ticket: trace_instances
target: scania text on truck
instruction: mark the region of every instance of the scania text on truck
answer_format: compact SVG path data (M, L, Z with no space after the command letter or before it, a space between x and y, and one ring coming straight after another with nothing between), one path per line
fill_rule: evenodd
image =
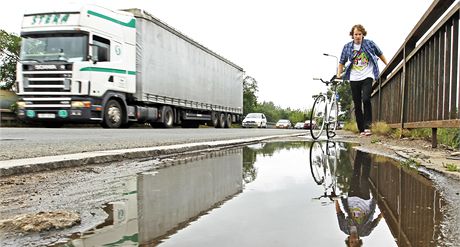
M135 9L116 11L93 5L71 5L64 7L25 13L21 31L22 42L20 57L17 68L18 117L28 123L42 123L47 126L59 126L65 123L98 123L107 128L117 128L128 127L133 122L149 123L153 126L166 127L180 126L185 127L198 127L199 123L221 128L231 127L232 122L241 122L243 99L243 69L164 23L143 10Z

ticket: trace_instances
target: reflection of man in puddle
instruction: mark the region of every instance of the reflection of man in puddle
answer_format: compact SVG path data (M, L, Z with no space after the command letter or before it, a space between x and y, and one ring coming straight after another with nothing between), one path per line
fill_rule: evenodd
M371 197L369 185L369 176L371 164L370 156L358 150L355 158L353 174L351 179L348 197L341 199L345 214L341 209L338 201L335 202L337 215L340 229L345 233L349 235L345 241L348 246L361 246L362 244L360 237L368 236L373 230L375 228L382 217L382 214L379 214L376 219L372 219L375 211L376 205L375 199Z

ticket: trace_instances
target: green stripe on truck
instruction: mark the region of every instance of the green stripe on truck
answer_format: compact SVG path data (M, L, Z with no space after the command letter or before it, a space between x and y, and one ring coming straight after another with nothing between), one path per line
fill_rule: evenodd
M83 67L85 68L81 68L80 71L84 71L101 72L116 73L121 74L136 75L136 71L129 71L118 69L109 68L91 67Z
M136 22L134 18L132 19L128 22L123 22L102 14L89 10L88 9L87 13L94 16L110 21L127 27L134 28L135 28L135 26Z

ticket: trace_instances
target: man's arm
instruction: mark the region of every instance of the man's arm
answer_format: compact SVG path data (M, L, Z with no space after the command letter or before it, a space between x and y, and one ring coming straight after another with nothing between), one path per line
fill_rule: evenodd
M387 65L388 63L384 55L383 54L379 56L379 57L384 64Z
M338 69L336 77L339 78L343 77L342 76L343 71L344 67L344 65L340 63L339 62Z
M337 200L336 199L335 204L336 212L337 214L342 213L340 206Z

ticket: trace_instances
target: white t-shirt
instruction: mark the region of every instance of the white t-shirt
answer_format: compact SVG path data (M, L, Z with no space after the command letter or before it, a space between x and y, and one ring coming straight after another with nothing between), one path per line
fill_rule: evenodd
M361 50L361 44L353 44L353 60L351 66L352 66L350 76L350 81L358 81L363 80L370 77L371 78L375 80L373 73L373 64L368 57L366 53Z
M355 220L358 224L361 224L365 223L364 221L371 212L371 199L367 200L357 197L348 197L348 205L350 212L353 216Z

